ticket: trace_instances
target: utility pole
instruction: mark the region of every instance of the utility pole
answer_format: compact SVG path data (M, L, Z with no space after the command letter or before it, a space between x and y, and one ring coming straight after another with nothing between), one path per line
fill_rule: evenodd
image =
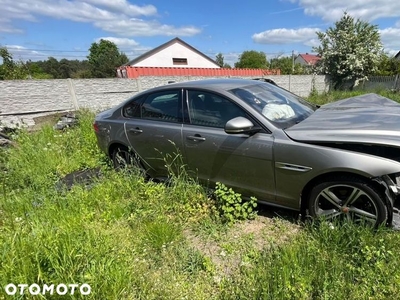
M292 50L292 75L294 72L294 50Z

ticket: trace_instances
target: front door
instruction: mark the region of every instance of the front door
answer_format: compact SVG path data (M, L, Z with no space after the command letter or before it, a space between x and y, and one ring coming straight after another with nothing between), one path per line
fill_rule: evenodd
M221 182L229 186L246 197L255 196L259 200L270 202L275 202L275 184L273 160L273 138L268 132L260 132L251 136L244 134L235 135L226 133L223 128L227 121L235 117L241 116L251 118L246 112L228 99L222 96L211 93L192 90L187 92L188 121L183 126L183 142L185 149L186 162L192 173L202 182L214 188L216 182Z

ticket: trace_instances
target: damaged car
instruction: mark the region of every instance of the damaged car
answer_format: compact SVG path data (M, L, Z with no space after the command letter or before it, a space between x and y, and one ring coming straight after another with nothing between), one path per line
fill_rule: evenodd
M182 161L189 173L207 187L213 188L217 181L231 187L245 198L256 197L260 203L297 210L306 215L329 220L342 219L366 223L376 227L382 224L392 225L394 204L399 193L400 177L400 105L393 101L375 94L368 94L339 101L318 107L280 87L265 81L238 79L210 79L165 85L139 93L117 106L97 115L93 124L99 146L110 158L117 169L133 164L150 178L161 179L168 177L165 156L180 153Z

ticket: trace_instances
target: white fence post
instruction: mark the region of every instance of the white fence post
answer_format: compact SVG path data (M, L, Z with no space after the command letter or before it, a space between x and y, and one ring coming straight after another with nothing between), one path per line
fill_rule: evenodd
M79 107L75 91L73 83L71 78L68 78L68 86L71 98L71 100L75 110L79 110Z

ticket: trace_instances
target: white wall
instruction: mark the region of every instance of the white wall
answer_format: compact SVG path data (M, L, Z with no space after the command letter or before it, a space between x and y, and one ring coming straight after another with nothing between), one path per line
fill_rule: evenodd
M300 56L298 55L295 60L294 63L296 64L298 63L302 65L307 65L306 61Z

